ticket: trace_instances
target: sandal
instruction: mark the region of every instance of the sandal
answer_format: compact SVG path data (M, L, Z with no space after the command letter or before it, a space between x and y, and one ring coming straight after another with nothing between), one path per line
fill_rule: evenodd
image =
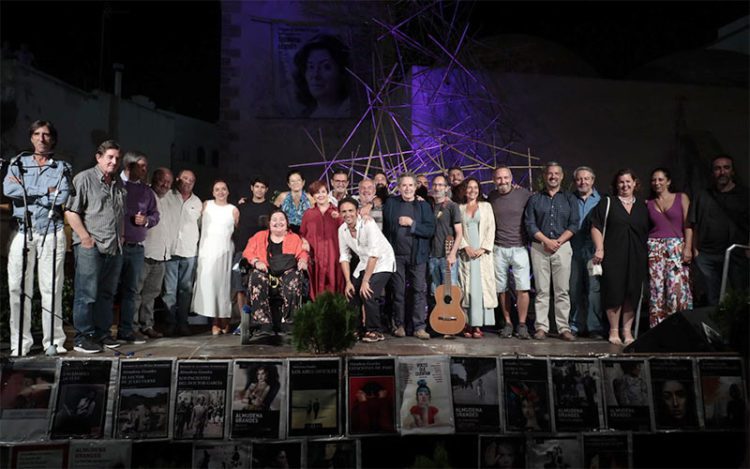
M474 328L472 335L473 338L478 339L482 338L484 335L481 329L479 328Z
M608 340L611 344L620 346L624 344L623 343L620 338L619 333L619 329L610 329L609 336ZM613 334L614 331L614 336Z
M468 329L465 329L462 334L464 338L473 338L472 332Z
M381 334L377 332L373 331L368 331L363 335L361 340L364 342L368 343L372 343L384 340L384 336Z
M631 336L629 337L625 337L622 343L623 343L624 346L627 346L633 343L636 340Z

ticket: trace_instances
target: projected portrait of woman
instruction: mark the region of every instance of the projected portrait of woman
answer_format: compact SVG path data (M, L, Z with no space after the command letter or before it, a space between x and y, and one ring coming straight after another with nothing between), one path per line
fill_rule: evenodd
M296 90L296 98L302 106L301 117L318 118L343 118L351 116L351 108L347 68L350 62L349 47L338 38L332 35L318 34L302 46L294 56L294 70L293 74Z

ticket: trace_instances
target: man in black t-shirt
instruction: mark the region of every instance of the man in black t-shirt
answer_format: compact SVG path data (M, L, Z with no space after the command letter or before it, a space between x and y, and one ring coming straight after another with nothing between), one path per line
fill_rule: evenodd
M259 231L268 228L268 222L271 212L278 208L265 198L268 190L268 181L263 177L257 177L252 181L251 188L252 196L249 200L245 198L240 199L238 203L238 209L240 213L239 222L233 233L233 239L235 250L233 265L234 266L241 260L243 251L249 239ZM232 268L232 290L237 302L238 310L242 315L242 309L246 302L246 280L239 271Z
M704 279L709 306L719 304L725 251L733 244L747 244L749 231L748 188L735 182L734 161L729 155L718 155L712 161L713 186L698 193L689 210L688 221L694 230L693 246L694 250L694 260ZM732 254L728 271L728 287L737 290L748 290L748 259L746 251L742 249L734 249Z

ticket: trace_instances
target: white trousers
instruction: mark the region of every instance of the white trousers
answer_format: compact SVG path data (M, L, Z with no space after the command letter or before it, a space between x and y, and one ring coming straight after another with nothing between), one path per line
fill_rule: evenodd
M33 240L27 244L28 248L25 287L23 338L21 356L27 355L33 343L33 337L31 333L31 298L34 293L34 274L35 264L38 264L38 279L41 296L43 337L42 344L45 351L50 345L50 338L54 329L54 344L61 350L66 339L62 319L54 317L54 326L50 322L50 312L52 308L52 275L53 265L54 233L50 232L46 236L33 232ZM18 336L20 321L21 288L23 255L24 233L17 232L12 235L7 269L10 301L10 333L11 355L19 356ZM55 269L54 314L63 317L62 300L66 238L62 228L57 233L57 249L54 261Z

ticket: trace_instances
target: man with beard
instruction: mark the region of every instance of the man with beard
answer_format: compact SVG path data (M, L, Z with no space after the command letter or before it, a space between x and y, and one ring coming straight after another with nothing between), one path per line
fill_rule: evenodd
M536 321L534 339L543 340L549 331L549 315L550 287L554 288L554 303L555 319L559 336L564 341L575 341L569 325L570 304L569 287L572 251L569 241L578 229L579 221L577 202L572 194L561 189L564 175L562 167L558 162L550 162L545 165L544 174L545 189L531 196L525 210L525 221L527 234L532 239L531 258L536 285L537 294L535 303Z
M513 327L510 315L511 307L511 297L507 294L508 286L508 269L512 269L516 292L518 316L518 324L515 332L518 338L530 339L526 321L530 299L529 298L531 267L527 247L527 238L523 223L524 209L531 195L529 191L513 184L513 174L507 166L499 166L494 170L493 177L496 187L489 195L488 199L493 209L496 228L494 258L496 283L505 324L498 334L505 339L513 336Z
M700 192L690 206L688 220L694 229L694 260L704 279L709 305L716 305L721 301L719 297L726 249L733 244L748 244L748 189L735 181L734 159L727 155L718 155L712 161L712 169L713 186ZM731 254L728 272L728 287L738 291L746 291L748 287L748 252L740 249L734 249Z

